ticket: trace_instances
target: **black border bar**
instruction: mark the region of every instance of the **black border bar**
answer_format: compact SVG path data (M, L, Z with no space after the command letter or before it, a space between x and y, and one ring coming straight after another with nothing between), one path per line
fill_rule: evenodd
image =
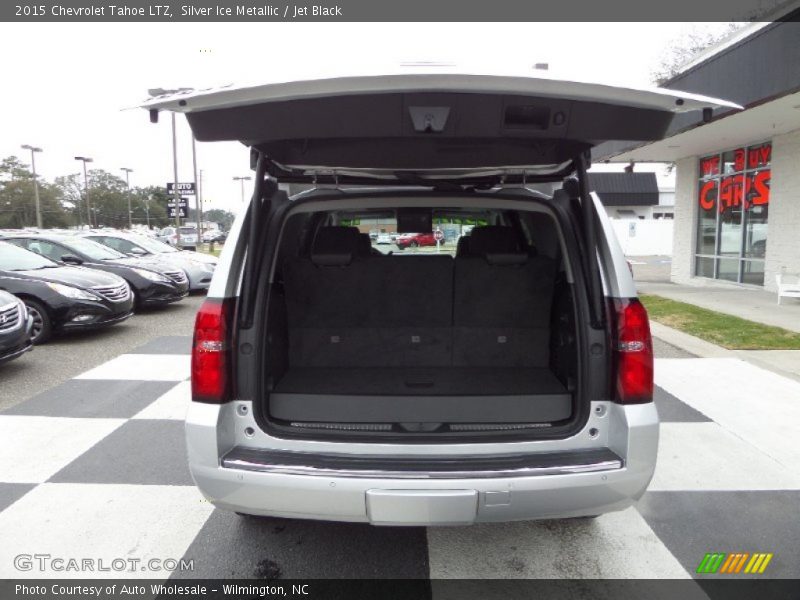
M140 600L156 598L160 600L246 600L278 598L313 600L348 599L454 599L509 600L534 598L538 600L611 600L646 599L669 600L797 600L800 580L780 579L704 579L672 580L532 579L448 580L408 579L330 579L216 580L210 579L188 580L63 579L27 580L0 580L0 598L7 600L82 600L87 597L102 600ZM571 559L565 555L565 564Z
M673 0L659 2L638 0L523 0L397 0L389 1L366 0L207 0L13 0L0 3L0 21L23 22L406 22L548 22L571 21L598 22L689 22L768 21L785 19L797 4L796 0ZM588 51L599 40L574 40L586 45ZM410 27L409 36L415 35ZM604 31L598 30L601 39Z

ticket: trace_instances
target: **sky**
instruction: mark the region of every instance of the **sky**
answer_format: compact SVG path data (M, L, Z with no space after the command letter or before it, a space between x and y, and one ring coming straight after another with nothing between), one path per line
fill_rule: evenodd
M500 65L532 70L534 63L548 63L550 75L561 78L646 88L671 42L690 31L720 30L723 24L651 23L455 23L335 23L75 23L1 23L0 28L0 54L5 58L2 68L3 92L0 96L0 157L15 155L27 163L31 155L19 146L27 144L43 148L36 158L37 173L48 180L80 171L77 155L93 157L93 166L124 177L121 167L132 168L131 185L164 185L173 179L170 119L163 115L158 124L150 124L147 113L137 107L151 88L204 87L233 83L283 81L395 67L401 63L433 60L491 68ZM232 177L250 175L248 149L237 143L197 143L198 170L202 170L204 209L220 208L237 212L241 206L240 184ZM179 181L192 181L191 133L183 115L177 115ZM657 170L661 184L670 185L661 167L642 165L641 170Z

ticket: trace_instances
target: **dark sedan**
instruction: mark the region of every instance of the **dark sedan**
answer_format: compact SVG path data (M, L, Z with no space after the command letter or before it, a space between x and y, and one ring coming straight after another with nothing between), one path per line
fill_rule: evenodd
M72 265L79 265L112 273L121 277L127 281L133 293L136 307L163 305L181 300L188 295L189 283L186 273L180 268L150 260L129 257L106 246L85 238L67 235L45 234L32 234L8 237L7 241L56 261Z
M61 265L45 257L0 240L0 289L12 293L24 302L31 319L30 338L34 343L43 343L55 332L106 327L131 317L133 304L130 288L125 280L115 275L86 268Z
M31 339L32 319L29 315L24 303L10 293L0 291L0 364L13 360L31 349L32 344Z

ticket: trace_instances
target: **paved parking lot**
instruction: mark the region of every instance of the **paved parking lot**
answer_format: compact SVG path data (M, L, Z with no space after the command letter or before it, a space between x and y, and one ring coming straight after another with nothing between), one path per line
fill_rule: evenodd
M127 352L157 336L190 335L195 313L205 296L193 294L179 302L168 306L139 313L122 323L100 331L90 331L55 337L44 346L37 347L22 358L0 366L0 410L14 405L65 381L120 354Z
M800 526L796 517L800 499L800 446L795 442L800 413L800 384L736 359L697 359L671 346L657 342L657 404L663 421L658 469L649 490L635 508L589 521L532 522L453 528L391 528L278 519L243 518L213 509L194 488L185 463L182 419L188 400L188 356L193 312L201 298L194 297L168 310L136 317L126 325L45 346L1 371L4 408L0 417L0 577L85 575L66 572L17 572L14 555L44 553L67 558L184 558L193 560L193 571L125 573L132 576L300 578L323 577L405 578L634 577L690 578L706 552L772 552L774 556L763 577L800 577ZM112 571L91 576L120 576Z
M642 257L636 256L629 256L627 258L631 265L636 282L670 282L671 256L646 256Z

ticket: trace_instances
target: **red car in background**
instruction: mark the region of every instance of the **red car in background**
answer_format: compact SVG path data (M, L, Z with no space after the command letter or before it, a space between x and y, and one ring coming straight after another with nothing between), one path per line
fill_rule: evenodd
M418 247L433 246L437 245L436 235L434 231L430 233L411 233L399 235L395 241L398 248L402 250L410 247L414 248Z

